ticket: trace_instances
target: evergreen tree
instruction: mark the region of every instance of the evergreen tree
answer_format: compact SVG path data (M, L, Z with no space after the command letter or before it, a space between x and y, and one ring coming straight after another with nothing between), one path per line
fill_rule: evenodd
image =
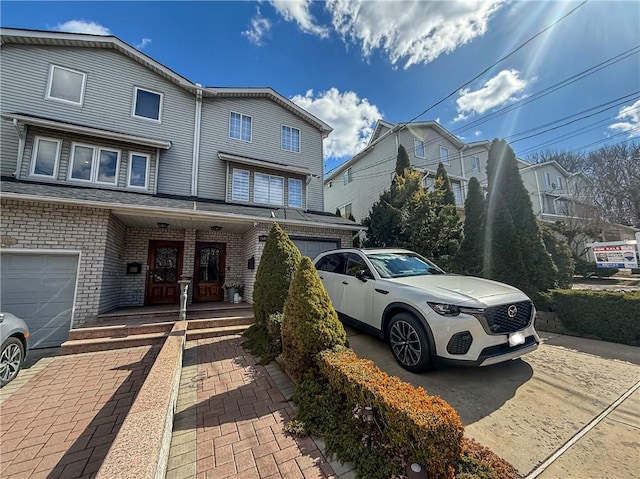
M484 274L488 277L507 282L523 290L530 295L553 288L557 271L550 256L544 246L528 193L523 184L518 169L515 154L505 141L495 139L492 143L487 164L488 192L487 210L484 227L486 244L485 251L490 253L484 262ZM502 279L507 277L511 280Z
M571 250L565 237L556 231L551 227L541 224L540 226L543 241L546 249L549 253L558 271L556 280L558 288L571 288L574 273L575 265Z
M339 217L343 217L342 216L341 212L339 208L336 208L335 215Z
M285 367L291 376L298 382L302 381L308 372L317 370L315 358L319 352L340 345L344 347L347 343L346 333L342 324L339 320L330 298L322 283L314 266L308 257L304 257L297 268L284 309L284 316L282 326L282 345Z
M440 162L437 169L435 183L435 190L440 192L442 196L441 204L450 205L455 205L455 198L447 172L443 163Z
M476 177L472 177L469 182L465 207L464 234L462 242L454 261L456 272L477 276L482 274L483 266L483 233L482 226L484 211L484 200L480 184Z
M282 312L286 301L291 281L301 258L300 252L290 239L286 232L282 229L278 223L274 223L267 239L257 271L253 294L253 307L256 325L266 325L268 317L274 313Z
M409 157L406 150L402 144L398 148L397 158L396 161L395 172L397 176L404 176L405 170L411 167Z

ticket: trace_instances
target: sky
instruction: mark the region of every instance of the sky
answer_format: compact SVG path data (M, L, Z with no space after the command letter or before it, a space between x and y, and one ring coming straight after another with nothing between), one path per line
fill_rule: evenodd
M107 2L41 2L1 0L0 23L4 27L114 35L187 78L205 86L270 87L334 127L324 146L326 174L365 147L378 119L394 123L435 120L466 142L505 138L520 158L545 150L586 151L629 140L640 141L640 1L462 1L293 0L289 1Z

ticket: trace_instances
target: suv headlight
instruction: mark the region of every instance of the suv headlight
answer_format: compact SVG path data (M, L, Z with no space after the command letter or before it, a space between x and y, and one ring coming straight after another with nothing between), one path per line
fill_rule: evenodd
M476 308L460 307L456 305L451 304L439 303L427 302L428 305L437 313L442 316L454 317L462 313L473 315L483 314L485 309L481 308Z

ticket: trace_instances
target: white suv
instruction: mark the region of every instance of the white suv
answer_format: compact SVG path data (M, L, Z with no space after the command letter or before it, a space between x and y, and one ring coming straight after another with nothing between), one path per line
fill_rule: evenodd
M490 280L446 273L434 264L414 252L400 249L338 249L322 253L313 262L341 320L389 342L393 355L402 367L413 372L429 370L435 358L472 365L485 366L513 359L536 349L540 340L534 328L535 309L530 299L517 288Z

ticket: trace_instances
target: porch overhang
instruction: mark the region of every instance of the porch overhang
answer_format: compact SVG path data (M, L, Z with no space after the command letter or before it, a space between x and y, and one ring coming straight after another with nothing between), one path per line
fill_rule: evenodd
M68 133L80 134L139 145L168 150L172 145L171 141L156 139L96 128L79 125L46 118L27 115L19 113L3 113L1 116L3 120L14 121L26 125L30 125Z
M308 168L284 164L251 158L222 152L218 152L218 158L223 161L228 161L249 166L266 168L271 170L275 170L287 173L291 173L304 176L320 176L318 175L314 175Z

